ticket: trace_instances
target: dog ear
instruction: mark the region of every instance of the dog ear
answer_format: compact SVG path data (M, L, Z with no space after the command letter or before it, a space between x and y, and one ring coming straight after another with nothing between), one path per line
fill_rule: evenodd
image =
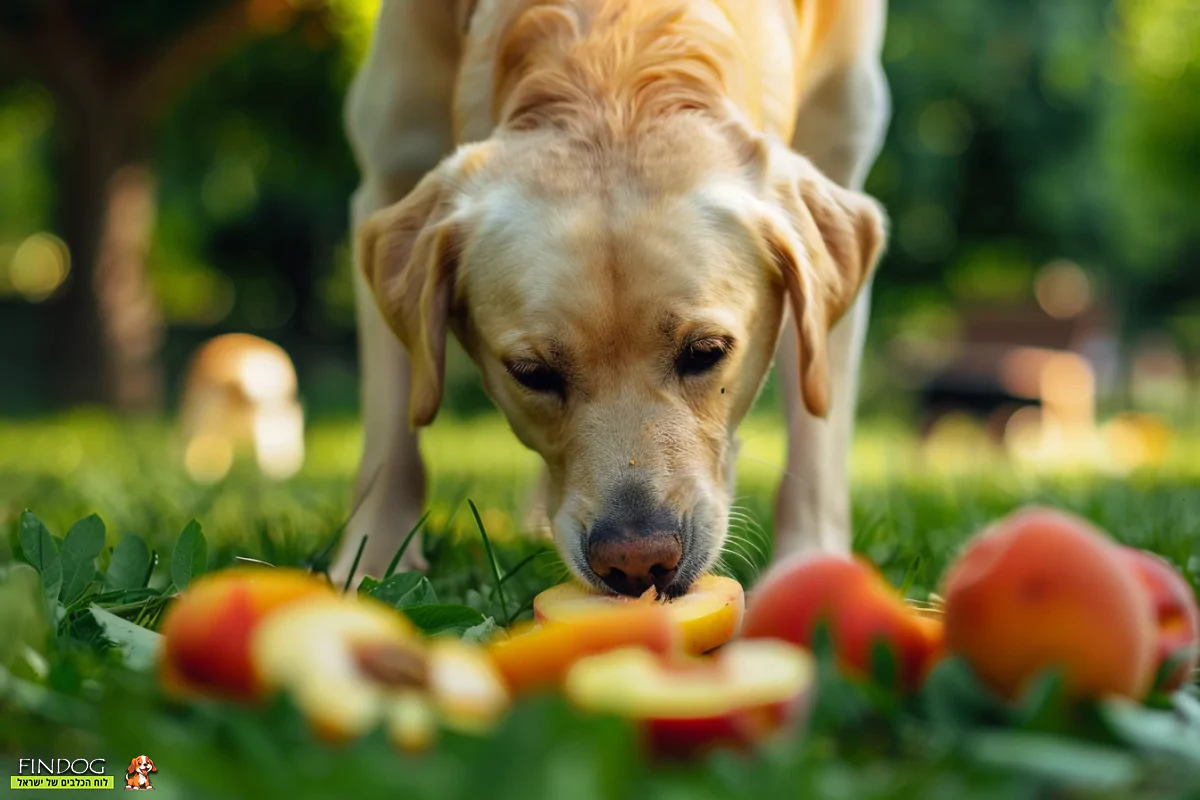
M452 305L455 279L467 232L461 205L463 184L486 162L491 145L480 144L463 147L427 176L401 201L373 214L358 231L356 247L358 264L385 320L408 351L411 367L409 422L415 428L429 424L437 414L443 392L447 327Z
M150 773L156 773L157 769L152 759L147 756L146 759L150 766Z
M126 770L126 775L131 775L136 772L137 767L137 763L138 757L134 757L131 761Z
M878 203L867 195L841 187L818 170L809 160L779 143L768 144L762 140L747 153L759 162L767 202L759 232L766 256L781 272L799 340L801 392L809 413L824 418L830 405L829 369L826 345L828 332L850 307L877 264L886 240L887 218Z

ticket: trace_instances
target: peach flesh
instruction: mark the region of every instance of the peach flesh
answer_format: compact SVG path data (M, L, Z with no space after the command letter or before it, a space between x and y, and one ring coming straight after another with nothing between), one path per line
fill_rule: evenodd
M402 615L380 603L337 598L326 601L306 603L273 615L261 625L252 639L252 659L261 684L271 690L287 691L324 739L343 741L365 733L379 721L391 696L409 691L425 692L430 678L426 650L415 629Z
M642 650L624 649L584 659L571 669L564 687L568 697L579 707L593 712L612 713L639 721L648 746L658 756L687 757L717 746L749 746L797 722L806 707L806 700L815 679L812 658L800 648L778 640L741 640L728 645L715 655L698 662L665 659Z
M672 620L680 628L682 649L694 655L708 652L732 639L740 630L745 607L744 593L737 581L723 576L707 575L699 577L685 596L658 605L666 608ZM607 606L624 606L656 602L653 590L642 598L629 598L597 593L575 582L569 582L548 589L537 596L534 602L535 619L539 621L569 621L579 615Z
M488 648L493 662L511 690L520 693L559 684L573 663L586 656L619 648L634 646L665 654L676 649L679 639L678 631L664 607L652 604L589 604L588 609L562 620L550 620L523 627L508 639L497 642Z

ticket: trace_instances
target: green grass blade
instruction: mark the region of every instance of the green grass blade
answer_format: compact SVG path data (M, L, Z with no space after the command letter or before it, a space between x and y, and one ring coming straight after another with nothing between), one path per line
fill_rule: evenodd
M503 589L503 584L491 545L477 508L472 500L468 499L467 502L474 517L484 545L489 563L496 585L496 590L499 596L502 612L505 618L505 626L511 624L511 617L509 616L506 598Z
M353 561L343 589L343 593L347 593L353 580L368 538L365 534L360 542Z
M555 550L543 549L530 554L517 563L511 570L507 571L500 581L501 584L505 583L510 579L517 575L522 569L537 558L541 556L554 554Z
M414 537L424 524L430 515L431 510L426 510L409 532L403 541L400 547L394 555L385 572L383 577L384 581L394 573L401 559Z

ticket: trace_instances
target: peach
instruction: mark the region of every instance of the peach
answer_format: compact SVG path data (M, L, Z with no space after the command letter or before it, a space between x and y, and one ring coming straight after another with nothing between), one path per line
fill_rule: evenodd
M738 633L744 612L744 595L741 585L733 579L714 575L705 575L698 578L684 596L662 603L680 630L682 647L685 652L693 654L705 653L727 642ZM652 588L643 598L630 598L597 593L575 582L569 582L546 590L536 597L534 603L535 619L539 621L568 621L577 616L600 607L643 604L658 601Z
M491 730L508 708L510 699L502 677L482 647L465 643L457 639L437 637L428 641L430 686L429 690L438 714L447 726L467 733L483 733Z
M678 649L679 633L669 614L660 604L591 604L564 619L547 621L519 627L511 637L492 644L489 649L492 660L508 686L517 694L559 684L571 666L583 657L619 648L634 646L665 654Z
M425 695L429 684L429 668L425 644L404 616L382 604L334 597L325 601L305 603L272 615L259 626L251 640L251 659L262 686L271 691L287 691L321 737L334 742L342 742L362 735L382 721L390 701ZM414 735L410 732L405 740L414 741Z
M489 731L508 707L509 695L483 648L448 638L421 639L406 617L385 605L371 601L338 599L301 605L272 616L257 630L252 643L252 658L265 687L288 692L320 736L332 742L345 742L383 723L392 742L404 750L422 750L434 740L438 722L469 734Z
M1017 696L1040 674L1049 669L1062 670L1068 695L1077 698L1118 695L1139 699L1145 695L1153 677L1156 631L1152 609L1147 595L1113 543L1090 523L1073 515L1048 508L1028 507L1015 512L975 535L944 576L945 630L948 651L965 657L982 680L1007 697Z
M254 699L262 691L250 665L249 645L252 632L271 614L295 603L317 597L332 597L337 594L324 580L300 570L260 567L240 567L205 575L195 581L169 607L160 630L164 637L159 673L165 688L176 695L206 693L237 699Z
M719 746L743 747L754 745L797 722L807 707L806 700L815 681L811 656L800 648L779 640L740 640L726 645L717 654L703 659L686 657L666 658L642 649L626 648L582 659L569 671L564 692L577 707L590 712L615 714L638 721L644 740L653 754L668 757L688 757Z
M881 640L896 656L898 687L909 692L918 688L942 651L942 622L923 616L907 606L899 594L869 563L841 556L803 554L780 562L768 571L752 591L742 635L748 638L779 638L811 649L818 623L827 622L840 670L849 675L862 678L871 675L873 643Z
M1189 681L1200 660L1200 613L1195 595L1184 577L1168 562L1157 554L1122 546L1119 551L1149 594L1157 623L1157 652L1155 673L1159 674L1170 659L1178 659L1177 665L1161 678L1158 688L1166 692L1176 691Z

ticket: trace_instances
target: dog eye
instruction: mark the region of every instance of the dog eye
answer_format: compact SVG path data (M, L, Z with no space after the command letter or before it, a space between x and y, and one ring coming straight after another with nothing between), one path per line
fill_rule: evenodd
M731 347L731 343L727 340L718 338L700 340L688 343L678 355L676 361L676 370L681 377L701 375L714 369L727 355Z
M507 370L514 380L528 390L541 394L556 394L562 397L565 393L565 380L561 373L543 363L530 361L520 361L507 364Z

